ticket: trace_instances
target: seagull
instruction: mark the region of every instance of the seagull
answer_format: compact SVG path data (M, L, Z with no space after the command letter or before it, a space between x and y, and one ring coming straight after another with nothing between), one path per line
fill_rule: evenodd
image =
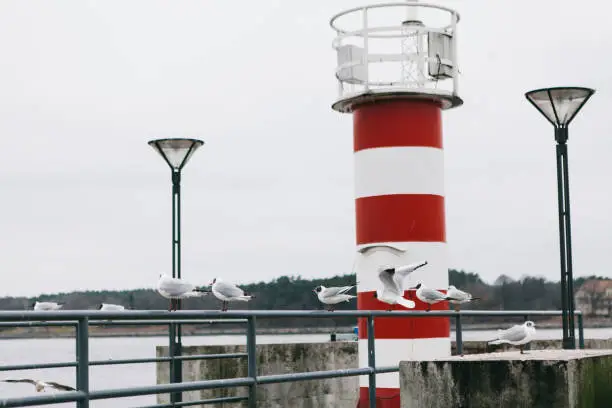
M384 273L388 275L392 278L401 294L406 290L404 283L405 278L410 274L420 268L428 264L427 260L422 262L416 263L395 267L382 268L379 274L380 278L380 274Z
M47 311L58 310L62 308L64 304L65 303L49 302L42 302L36 301L32 304L33 310L38 311Z
M447 291L447 296L454 298L448 301L456 305L455 308L456 311L459 311L461 304L469 302L476 300L480 300L480 297L473 297L471 294L458 289L454 285L450 285Z
M76 389L72 387L57 383L58 382L45 381L41 381L29 379L9 379L5 380L1 380L4 382L11 383L29 383L35 386L36 392L44 392L46 388L53 388L58 390L67 391L76 391Z
M508 329L504 330L498 330L497 339L488 342L488 344L494 345L505 344L518 345L520 349L520 353L524 355L523 346L532 341L536 331L535 328L535 323L532 321L527 321L520 325L515 325Z
M356 286L354 285L350 286L336 287L330 287L328 288L322 285L321 285L314 288L313 290L317 295L318 298L321 302L330 306L328 310L333 311L336 304L343 302L348 302L352 299L357 297L355 295L351 295L346 293Z
M431 305L443 301L458 300L451 297L437 290L428 288L420 283L410 289L416 289L416 297L423 302L428 304L426 311L431 311Z
M381 301L392 305L399 304L409 309L415 308L415 302L404 298L403 295L405 290L404 285L404 279L407 275L424 266L427 265L427 261L424 262L396 267L382 268L379 273L379 278L383 284L383 289L379 288L374 295L374 297Z
M106 303L101 303L98 307L97 309L101 311L121 311L125 310L125 307L121 305L112 304Z
M166 274L161 274L157 284L157 290L160 295L171 300L168 311L177 310L178 304L178 300L191 297L197 297L205 295L210 292L206 290L198 287L181 279L171 277Z
M215 297L222 301L222 311L227 311L227 306L228 302L233 301L243 301L247 302L253 298L253 296L247 294L241 289L235 285L230 283L225 282L218 278L214 278L210 285L213 293Z

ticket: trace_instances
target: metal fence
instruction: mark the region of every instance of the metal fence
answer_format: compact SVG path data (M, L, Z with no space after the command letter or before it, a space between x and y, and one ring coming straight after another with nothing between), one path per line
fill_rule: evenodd
M20 407L71 402L76 402L78 408L87 408L92 400L170 393L219 388L248 387L248 396L232 397L154 405L140 408L181 407L243 401L248 401L249 408L256 408L257 385L367 375L369 380L369 391L370 407L375 408L376 374L398 372L399 366L377 367L374 344L375 318L402 317L420 318L425 317L448 317L455 320L457 354L463 354L462 317L522 317L526 320L532 317L559 316L562 311L430 311L336 311L332 313L324 311L187 311L175 312L157 311L129 311L113 312L91 311L0 311L0 327L51 327L55 326L74 327L76 332L76 361L39 364L8 365L0 366L0 371L28 370L46 368L76 367L76 391L64 392L51 395L0 399L0 407ZM368 366L361 368L258 376L256 358L256 325L258 319L293 318L328 318L332 317L358 317L367 319ZM168 357L99 361L89 361L89 326L104 325L169 325L169 334L176 325L204 323L245 323L247 327L246 334L246 353L195 355L183 356L174 354L171 349ZM89 366L167 362L180 369L184 360L222 359L223 358L248 358L247 377L239 378L195 381L116 389L89 390ZM579 347L584 349L583 315L576 310L579 334Z

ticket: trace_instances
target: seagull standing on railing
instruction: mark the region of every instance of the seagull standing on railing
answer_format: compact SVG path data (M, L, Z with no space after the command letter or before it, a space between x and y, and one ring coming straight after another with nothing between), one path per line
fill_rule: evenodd
M379 278L383 285L382 289L377 289L374 297L381 301L392 305L399 304L409 309L415 308L415 302L414 302L403 297L405 289L404 282L405 278L411 273L420 268L428 264L427 260L422 262L396 267L383 267L379 272Z
M168 311L177 310L178 304L178 300L181 299L193 297L199 297L210 293L206 290L198 287L181 279L171 277L166 274L161 274L157 284L157 290L160 295L170 300L170 306Z
M480 300L480 297L473 297L471 294L458 289L454 285L450 285L447 291L447 296L453 299L448 300L450 303L455 304L455 311L459 311L461 304L469 302L476 300Z
M532 341L535 336L536 331L535 328L535 323L532 321L526 321L521 325L517 325L505 330L498 330L497 339L488 342L488 344L495 345L505 344L518 345L520 349L520 353L524 355L523 346Z
M2 380L3 382L12 383L28 383L34 385L36 392L44 392L46 388L52 388L63 391L76 391L76 389L72 387L57 383L57 382L46 381L42 381L29 379L8 379L6 380Z
M253 296L246 293L241 289L234 284L223 281L219 278L214 278L210 285L213 293L215 297L222 301L222 307L221 311L227 311L228 302L235 301L240 301L247 302L251 300Z
M100 303L102 304L98 305L97 309L101 311L121 311L125 310L125 307L121 305L105 303Z
M51 302L43 302L35 301L32 305L34 311L49 311L58 310L62 308L64 304L65 303Z
M458 300L451 297L437 290L428 288L421 283L418 283L413 289L417 289L416 293L416 297L423 302L428 304L426 311L431 311L431 305L443 301Z
M330 306L328 310L333 311L336 304L343 302L348 302L352 299L357 297L355 296L346 293L356 286L354 285L350 286L336 287L330 287L328 288L322 285L321 285L314 288L313 290L317 295L318 298L321 302Z

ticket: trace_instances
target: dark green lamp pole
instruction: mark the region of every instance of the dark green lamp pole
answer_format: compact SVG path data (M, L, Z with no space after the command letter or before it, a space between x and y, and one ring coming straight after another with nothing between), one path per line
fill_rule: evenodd
M171 169L172 191L172 278L181 278L180 211L181 207L180 196L180 190L181 172L184 167L193 154L205 142L195 139L169 138L171 139L163 139L153 140L147 143L152 147L160 154ZM182 352L181 325L170 324L169 333L169 351L172 356L181 356ZM182 366L181 361L172 360L170 366L170 381L176 383L182 382ZM182 392L170 394L171 403L182 402ZM180 310L182 306L181 300L177 300L176 309Z
M557 87L534 90L526 93L526 98L555 128L558 194L559 229L560 237L561 295L562 303L563 349L576 349L574 317L575 310L574 301L571 236L569 185L568 156L567 142L568 138L568 125L595 91L593 89L578 87Z

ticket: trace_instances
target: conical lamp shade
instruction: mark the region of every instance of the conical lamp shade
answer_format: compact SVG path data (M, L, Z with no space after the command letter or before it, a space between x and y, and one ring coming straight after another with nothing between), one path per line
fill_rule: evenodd
M168 164L171 167L176 170L179 170L183 168L196 150L205 143L203 141L195 139L161 139L148 142L164 159Z
M582 107L595 91L588 88L566 87L560 88L550 88L531 91L525 94L526 98L554 125L558 127L564 127L568 125Z

